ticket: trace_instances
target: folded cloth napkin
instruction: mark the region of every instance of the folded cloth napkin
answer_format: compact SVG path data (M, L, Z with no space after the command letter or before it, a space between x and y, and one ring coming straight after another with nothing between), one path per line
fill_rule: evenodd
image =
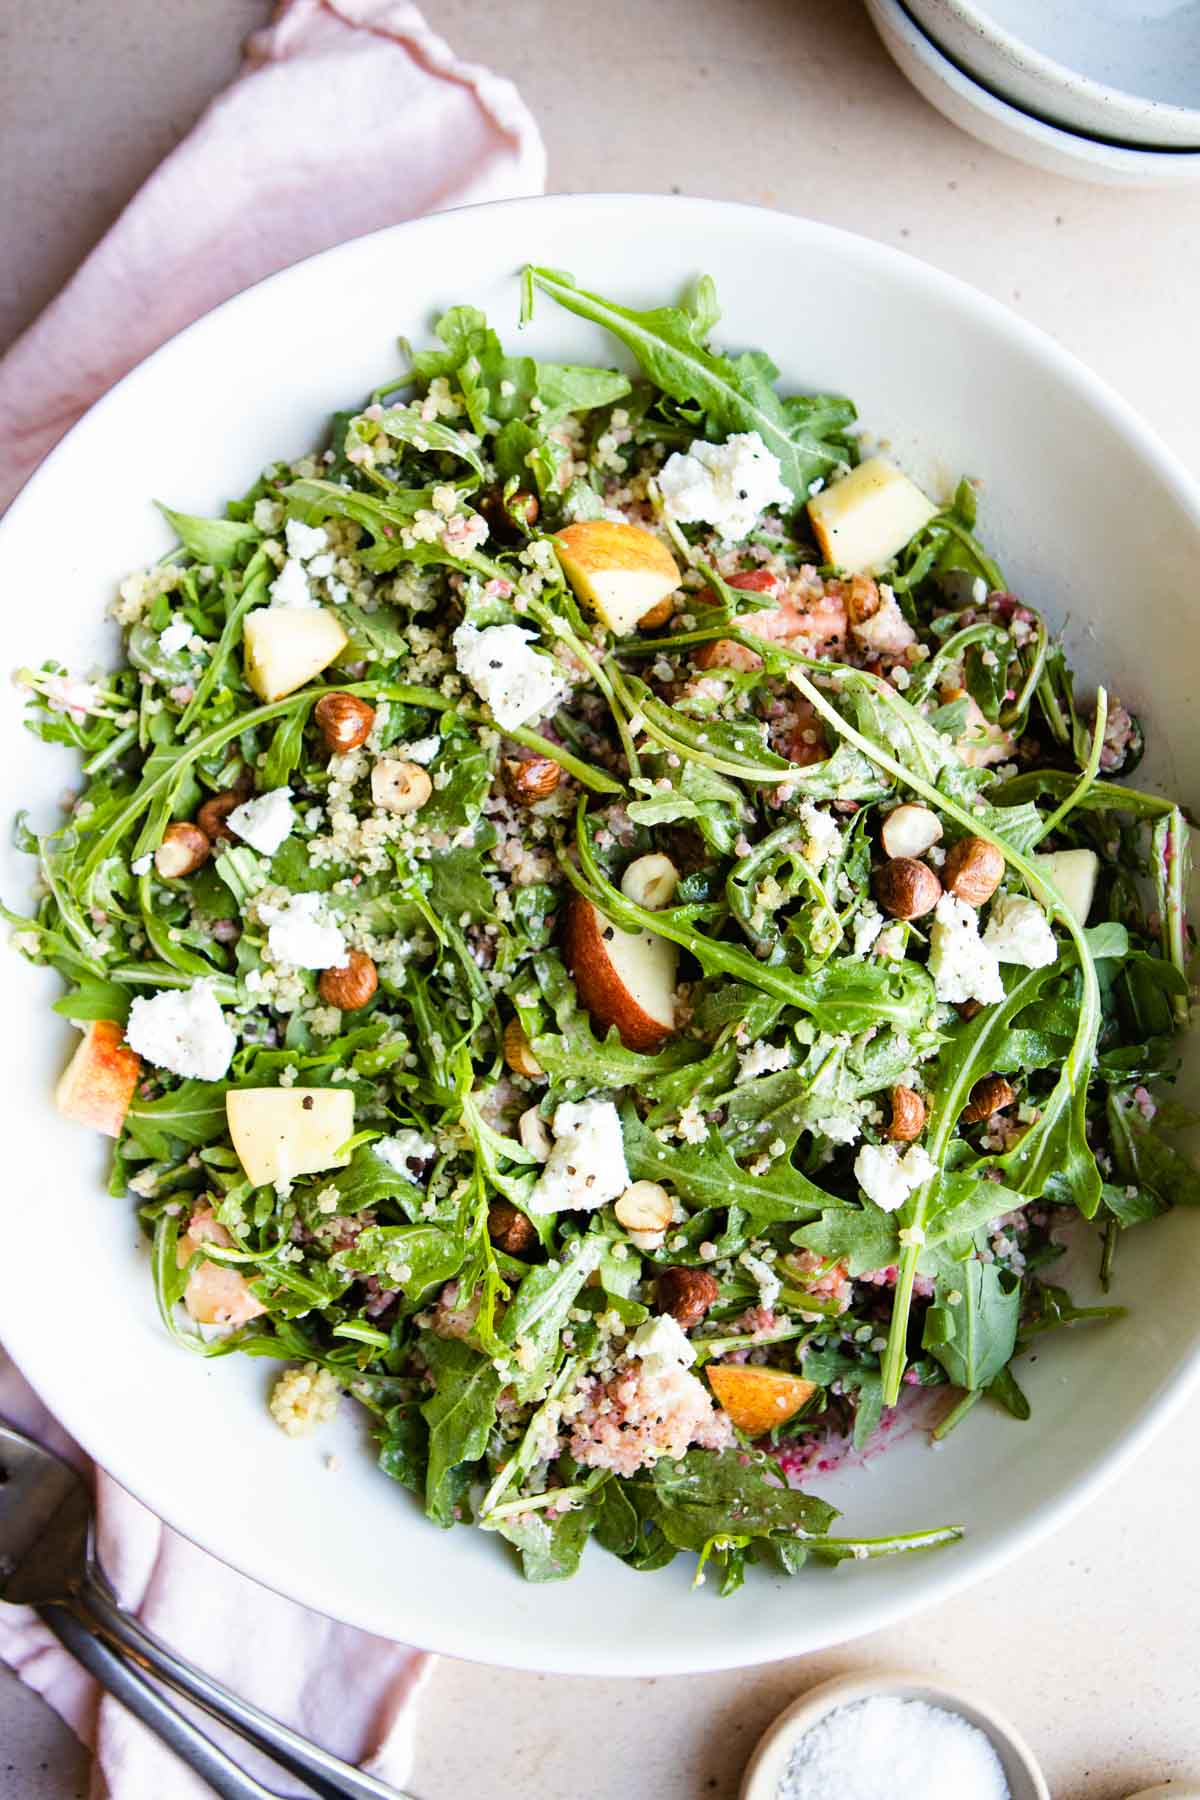
M545 156L535 124L511 83L459 61L407 0L283 0L269 26L249 39L242 73L151 177L63 291L0 361L0 506L89 404L172 333L244 286L335 242L438 208L541 191ZM238 1692L333 1750L397 1784L408 1779L412 1705L427 1666L424 1654L338 1625L248 1582L172 1532L99 1470L95 1477L100 1555L121 1598L157 1634ZM198 1800L210 1792L89 1680L28 1610L0 1605L0 1657L47 1700L95 1752L95 1793L117 1800ZM85 1467L86 1460L41 1406L14 1366L0 1355L0 1415ZM249 1769L267 1774L252 1752L238 1752Z
M270 25L247 40L243 72L210 106L190 134L152 175L65 288L0 361L0 509L79 415L120 376L193 319L264 276L338 242L433 210L543 191L546 157L536 125L512 83L459 60L407 0L282 0Z

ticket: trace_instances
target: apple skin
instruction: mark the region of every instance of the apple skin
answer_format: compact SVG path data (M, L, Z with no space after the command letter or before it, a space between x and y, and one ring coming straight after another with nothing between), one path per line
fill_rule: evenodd
M87 1023L83 1036L56 1087L56 1104L62 1116L90 1126L115 1139L120 1136L124 1120L140 1077L141 1057L124 1043L124 1028L114 1021L98 1020Z
M553 539L563 572L580 601L591 608L614 635L626 636L679 586L681 578L676 562L659 538L640 527L608 520L584 520L556 532Z
M615 1025L625 1048L646 1052L656 1052L675 1029L673 1002L677 950L674 944L647 931L627 933L611 922L585 897L573 892L568 903L564 940L567 962L583 1004L602 1032ZM619 954L614 962L613 944Z
M243 630L245 680L264 705L273 703L302 687L334 661L348 643L348 637L336 615L328 609L262 606L251 611L245 618Z
M233 1088L226 1093L226 1112L232 1142L246 1175L256 1188L345 1164L347 1159L336 1152L354 1133L354 1095L346 1088Z
M265 1306L252 1292L244 1276L234 1267L204 1260L199 1263L188 1278L184 1295L185 1310L196 1323L207 1325L241 1326L266 1311ZM229 1249L234 1241L210 1209L201 1209L192 1216L187 1229L177 1241L176 1256L178 1267L183 1268L206 1241Z
M760 1437L791 1418L805 1405L817 1389L817 1383L784 1371L743 1364L712 1364L706 1371L709 1383L720 1404L736 1427L752 1437Z

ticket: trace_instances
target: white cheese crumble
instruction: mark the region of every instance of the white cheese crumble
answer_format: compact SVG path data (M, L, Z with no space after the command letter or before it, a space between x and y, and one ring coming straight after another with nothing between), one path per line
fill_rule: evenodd
M860 909L853 922L853 953L855 957L864 957L880 937L884 929L884 917L873 903L867 901Z
M423 1164L437 1157L437 1149L433 1143L421 1137L420 1133L413 1129L406 1129L377 1141L374 1146L375 1154L391 1169L415 1185L420 1185L420 1175L409 1166L410 1160Z
M403 747L399 754L409 760L427 767L435 758L441 746L441 737L435 734L417 740Z
M329 537L324 527L314 527L296 519L288 519L285 528L285 539L288 556L305 562L327 550Z
M534 634L510 623L480 628L465 622L454 633L453 641L458 669L491 709L497 724L504 730L513 729L559 705L569 692L569 684L551 659L529 648Z
M228 815L227 824L244 842L264 856L273 856L291 832L295 823L295 815L291 803L291 789L284 786L244 801Z
M934 980L936 997L941 1001L954 1004L972 1000L989 1005L1005 998L995 949L980 939L978 913L965 902L950 894L944 894L938 903L930 933L929 972Z
M209 983L201 979L185 990L167 989L149 998L135 997L130 1010L125 1038L132 1049L158 1067L188 1078L212 1081L225 1076L236 1046L235 1034L226 1021Z
M772 1310L782 1291L782 1280L764 1259L747 1250L738 1257L739 1264L746 1269L758 1287L760 1305L768 1311Z
M827 861L829 856L840 843L840 833L834 818L806 799L800 809L800 818L805 834L802 850L805 860L818 869Z
M153 865L153 854L148 852L133 860L130 865L132 873L139 878L148 874Z
M1028 897L1002 895L995 900L982 940L999 961L1033 969L1048 966L1057 959L1058 946L1049 922L1039 905Z
M782 484L779 460L768 450L758 432L731 435L723 445L694 440L686 453L674 452L659 474L658 481L667 515L681 523L709 523L727 540L745 539L764 509L774 504L788 509L794 504L789 490Z
M311 593L307 574L302 564L296 558L288 558L270 587L270 598L272 607L289 608L315 608L320 603Z
M654 1316L644 1321L630 1339L627 1350L628 1355L642 1360L652 1372L656 1368L672 1365L690 1366L695 1360L696 1352L678 1323L671 1315L664 1314Z
M739 1055L739 1072L736 1079L737 1085L768 1073L782 1072L791 1065L791 1052L788 1046L775 1047L763 1042L756 1042Z
M193 628L185 617L180 616L174 618L159 635L159 645L162 652L169 656L177 654L188 646L193 634Z
M626 1163L619 1115L613 1102L590 1099L559 1104L552 1122L555 1144L529 1199L530 1211L592 1210L616 1198L632 1183Z
M863 1145L854 1162L854 1175L862 1190L881 1210L891 1212L900 1207L914 1190L932 1177L935 1172L935 1166L927 1151L920 1145L911 1145L903 1155L895 1144Z
M267 946L274 961L305 969L341 968L346 966L348 957L345 941L337 924L327 917L323 895L313 891L291 895L283 906L261 904L258 909L260 921L268 927Z

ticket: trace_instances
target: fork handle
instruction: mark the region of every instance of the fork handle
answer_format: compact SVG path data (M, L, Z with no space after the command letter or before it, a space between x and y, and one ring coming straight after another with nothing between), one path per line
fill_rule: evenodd
M76 1598L97 1630L157 1676L304 1781L324 1800L410 1800L396 1789L333 1756L228 1689L170 1649L119 1604L94 1566Z
M172 1750L224 1800L276 1800L269 1790L243 1771L117 1653L93 1634L91 1627L63 1605L49 1604L37 1608L40 1617L76 1661Z

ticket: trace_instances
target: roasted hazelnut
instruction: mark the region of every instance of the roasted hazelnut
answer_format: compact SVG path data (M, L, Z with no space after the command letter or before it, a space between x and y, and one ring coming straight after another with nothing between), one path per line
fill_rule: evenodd
M154 855L154 867L162 879L179 879L196 871L209 859L212 846L209 838L199 826L186 821L176 821L169 824Z
M657 1303L660 1310L671 1315L682 1329L687 1330L700 1323L719 1296L719 1285L714 1276L705 1270L673 1266L662 1271L657 1284Z
M503 1036L502 1047L505 1063L516 1073L531 1079L543 1077L545 1073L533 1054L529 1039L519 1019L514 1017L506 1025Z
M378 989L378 977L375 963L369 956L359 950L350 950L345 966L325 968L321 973L318 982L319 996L325 1004L346 1011L356 1011L367 1005Z
M871 577L861 574L855 574L846 586L845 599L847 614L852 625L862 624L879 612L881 601L878 585Z
M1004 875L1005 859L1000 849L987 839L971 836L958 841L947 854L942 876L945 889L957 898L974 907L982 906L996 891Z
M531 529L538 519L540 509L537 497L529 491L517 490L505 501L503 487L497 486L486 490L477 502L478 509L488 525L491 536L499 542L517 543L523 538L520 522Z
M926 1107L923 1098L912 1088L898 1084L891 1092L891 1119L887 1134L888 1139L899 1142L909 1142L915 1140L924 1128L926 1117Z
M433 792L432 781L426 769L419 764L384 756L375 762L371 775L371 791L374 804L382 810L397 814L405 814L417 811L426 804Z
M517 1123L517 1136L522 1146L540 1165L548 1162L553 1151L554 1142L549 1128L537 1105L528 1108L520 1116Z
M230 813L243 803L253 791L252 783L244 772L236 786L221 791L207 800L198 808L195 822L211 842L225 841L238 842L236 835L228 826L226 822Z
M965 1001L957 1003L955 1009L964 1022L969 1022L976 1018L984 1009L983 1003L975 999L970 999Z
M614 1205L614 1213L618 1221L626 1230L639 1233L659 1233L664 1231L671 1221L673 1210L673 1202L667 1190L659 1184L648 1180L633 1182L617 1199Z
M557 788L562 776L561 766L550 757L534 756L526 759L509 759L504 762L505 783L512 798L524 805L531 805L545 798Z
M360 698L344 692L335 692L321 696L314 709L313 719L330 754L344 754L362 745L370 734L375 721L375 709Z
M942 886L936 874L928 865L910 857L890 858L876 870L873 880L875 895L881 907L892 917L902 920L916 919L933 911L942 895Z
M491 1242L508 1255L519 1256L531 1248L537 1241L537 1230L529 1218L514 1205L504 1200L495 1200L488 1207L488 1231Z
M997 1074L990 1074L977 1082L972 1088L967 1106L963 1110L960 1116L961 1123L974 1123L988 1119L996 1112L1012 1104L1016 1097L1016 1092L1005 1078Z
M653 630L665 625L673 616L675 608L673 594L669 594L660 600L637 620L638 630Z
M940 840L943 834L941 822L930 808L916 803L903 803L885 817L881 829L881 841L885 852L889 858L903 857L916 858L922 856Z

